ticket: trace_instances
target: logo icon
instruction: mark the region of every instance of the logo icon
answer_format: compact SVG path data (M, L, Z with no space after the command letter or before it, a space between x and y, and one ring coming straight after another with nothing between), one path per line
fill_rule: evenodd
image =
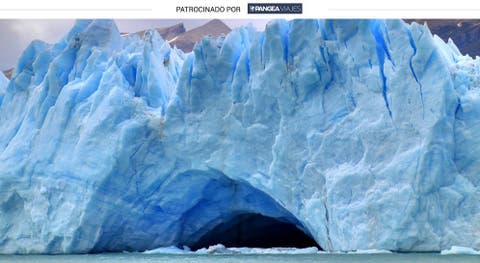
M303 12L303 7L302 3L248 3L248 9L247 9L249 14L302 14Z

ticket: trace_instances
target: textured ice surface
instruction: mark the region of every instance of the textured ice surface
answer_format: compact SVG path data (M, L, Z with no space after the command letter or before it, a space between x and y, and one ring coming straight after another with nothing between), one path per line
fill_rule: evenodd
M177 254L192 253L190 250L186 249L181 249L175 246L170 246L168 247L162 247L142 252L142 253L147 254Z
M295 20L270 22L264 32L241 28L218 40L205 37L188 56L170 46L151 30L141 39L135 36L122 38L112 21L79 21L65 38L54 46L35 41L23 52L0 108L0 253L55 253L66 252L139 251L165 246L191 245L219 224L243 213L257 213L292 223L313 236L323 249L337 251L377 249L399 251L438 251L457 245L480 249L480 114L479 61L460 55L453 43L445 43L418 24L408 25L399 20Z
M218 244L207 247L209 248L202 248L195 251L190 250L187 246L182 249L175 246L162 247L142 252L145 254L293 254L315 254L319 253L340 254L391 254L392 252L388 250L369 249L365 250L358 250L346 252L334 251L327 252L325 251L321 251L316 247L297 248L291 247L278 247L266 248L244 247L226 247L221 244ZM459 251L463 254L468 252L470 255L473 250L471 248L453 247L451 248L453 249L442 251L442 254L453 254Z
M181 249L175 246L163 247L151 250L144 251L143 254L193 254L191 253L200 254L315 254L319 252L318 247L296 248L285 247L263 248L237 247L226 247L221 244L217 244L205 248L199 249L195 251L191 251L188 247Z
M390 254L393 253L389 250L373 249L368 249L362 250L364 249L360 249L358 250L346 252L349 254Z
M0 72L0 105L1 105L7 86L9 82L9 81L3 73L4 72Z
M446 250L442 250L441 253L443 255L453 255L458 254L475 255L480 255L480 251L478 251L468 247L454 246L450 247L452 248Z

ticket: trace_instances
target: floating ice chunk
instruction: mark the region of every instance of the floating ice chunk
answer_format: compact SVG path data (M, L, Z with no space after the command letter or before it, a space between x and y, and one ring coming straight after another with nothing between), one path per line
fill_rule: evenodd
M285 247L262 248L240 247L228 247L228 248L221 244L217 244L209 247L200 249L194 252L197 254L314 254L319 252L318 248L314 247L301 248Z
M202 248L195 251L194 253L199 254L236 254L240 252L225 247L223 244L217 244L215 245L210 246L207 248Z
M390 254L393 253L389 250L375 249L358 249L358 250L347 252L349 254Z
M444 250L441 251L441 255L454 255L459 254L476 255L480 255L480 251L469 247L456 246L452 246L450 249Z
M175 246L170 246L166 247L162 247L142 252L144 254L180 254L191 253L191 251L188 247L184 247L184 249L181 249Z
M302 248L278 247L270 248L255 248L241 247L235 248L237 247L231 247L233 248L228 248L229 250L239 252L237 253L246 254L314 254L318 252L318 248L314 247Z

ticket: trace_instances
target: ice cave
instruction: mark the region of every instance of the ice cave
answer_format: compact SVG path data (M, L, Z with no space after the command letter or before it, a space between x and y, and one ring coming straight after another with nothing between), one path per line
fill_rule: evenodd
M306 228L290 213L268 195L253 187L249 183L239 180L233 180L216 170L203 171L197 170L191 170L171 177L160 189L156 189L154 196L144 196L140 200L148 200L148 206L143 202L127 210L114 207L109 211L106 222L100 227L99 236L91 253L101 252L143 251L172 243L160 243L164 236L169 234L172 238L171 242L178 247L188 246L193 249L198 249L221 243L233 247L305 247L318 246ZM92 224L85 223L84 226L93 226L97 220L97 208L92 207L90 218ZM162 222L171 215L176 216L176 220L171 219L172 223L163 229ZM98 196L99 203L109 202L110 197L102 197ZM178 216L179 208L189 207ZM104 189L103 191L112 193L113 189ZM77 240L81 241L83 235L79 235ZM116 185L111 182L106 186Z

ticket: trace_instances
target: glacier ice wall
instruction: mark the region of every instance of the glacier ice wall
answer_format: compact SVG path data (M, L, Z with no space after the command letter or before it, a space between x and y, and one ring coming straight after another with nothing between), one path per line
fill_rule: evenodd
M63 40L53 45L35 41L25 50L5 91L0 110L0 253L56 253L142 250L171 245L187 245L199 239L220 223L240 213L257 213L291 222L312 236L324 250L384 249L400 251L438 251L457 245L480 248L480 160L480 120L479 61L461 55L452 43L445 43L418 24L408 25L399 20L312 20L272 21L262 33L248 27L240 28L220 39L204 38L187 56L162 40L155 31L148 31L142 40L136 36L122 38L112 21L78 21Z

